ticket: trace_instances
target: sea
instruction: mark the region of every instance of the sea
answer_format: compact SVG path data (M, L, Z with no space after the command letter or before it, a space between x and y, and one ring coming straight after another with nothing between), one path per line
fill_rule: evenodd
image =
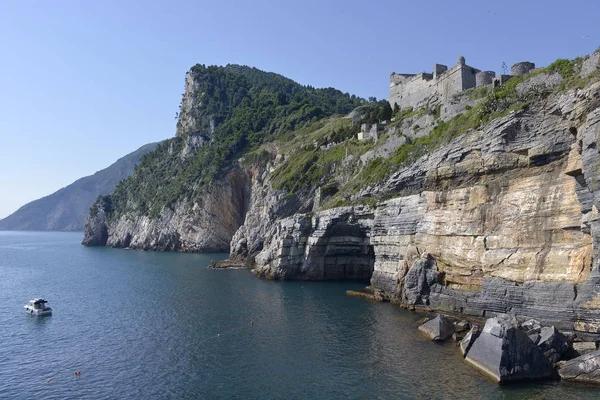
M455 342L436 344L417 334L418 321L424 316L387 304L375 303L345 295L346 290L363 288L364 284L352 282L287 282L259 280L247 270L208 270L209 262L226 258L226 254L187 254L81 247L82 233L0 232L0 399L578 399L600 398L600 388L561 382L534 383L498 386L464 363ZM53 315L45 317L27 315L22 306L33 297L44 297L53 309Z

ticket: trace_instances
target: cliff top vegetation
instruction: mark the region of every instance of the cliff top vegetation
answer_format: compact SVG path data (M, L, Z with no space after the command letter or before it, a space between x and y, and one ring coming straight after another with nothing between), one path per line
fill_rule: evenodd
M294 131L336 114L346 114L366 100L332 88L319 89L302 85L280 75L245 66L231 64L224 67L196 64L190 71L188 77L193 83L187 86L178 115L178 135L160 145L155 151L144 156L134 174L119 184L109 199L103 199L103 204L110 204L111 215L131 211L139 214L157 216L164 207L171 207L179 201L190 201L195 198L236 159L266 142L277 138L287 132Z

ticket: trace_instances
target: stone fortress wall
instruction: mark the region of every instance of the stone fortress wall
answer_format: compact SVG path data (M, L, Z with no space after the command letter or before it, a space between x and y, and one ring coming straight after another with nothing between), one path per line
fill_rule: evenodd
M455 95L468 89L479 87L501 84L514 75L523 75L535 68L535 64L528 62L515 63L511 68L511 75L502 75L497 79L494 71L482 71L466 64L465 58L461 56L454 67L450 68L441 64L434 64L433 73L405 74L391 73L390 78L390 89L388 101L393 108L397 104L400 109L409 108L418 109L426 107L431 109L434 105L443 104L450 104Z

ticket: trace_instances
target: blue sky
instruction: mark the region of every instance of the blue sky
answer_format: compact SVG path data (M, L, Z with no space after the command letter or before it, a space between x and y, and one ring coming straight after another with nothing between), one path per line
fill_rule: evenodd
M194 64L246 64L285 75L301 83L319 87L330 86L365 97L387 97L389 73L430 71L434 63L453 65L459 55L465 56L468 64L481 69L500 71L503 62L531 61L542 67L559 58L571 58L593 52L600 44L600 2L586 0L558 1L451 2L447 1L285 1L127 1L61 1L31 0L0 3L0 219L28 201L47 195L81 177L95 172L144 144L174 136L175 116L183 90L185 72Z

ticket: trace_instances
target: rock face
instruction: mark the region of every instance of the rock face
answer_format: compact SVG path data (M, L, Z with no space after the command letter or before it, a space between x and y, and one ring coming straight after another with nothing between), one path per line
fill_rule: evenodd
M11 215L0 220L0 230L75 231L81 231L84 227L86 219L92 205L99 195L105 195L113 191L118 182L132 174L137 163L143 155L154 150L159 143L152 143L144 146L118 160L110 166L91 175L80 179L52 194L24 205Z
M568 381L574 381L586 383L600 384L600 351L594 351L568 361L566 363L559 371L561 378Z
M273 279L332 280L346 279L368 281L372 275L374 259L373 249L369 242L364 224L370 217L370 210L366 208L348 208L344 210L337 210L331 214L324 212L315 217L295 216L278 221L269 232L270 240L263 251L256 256L257 265L255 272L258 276Z
M419 326L418 330L426 337L433 341L444 341L450 338L453 334L455 330L454 324L447 317L443 315L438 315L437 317Z
M106 214L103 208L100 204L96 204L94 210L87 218L84 231L84 238L82 244L88 246L103 246L106 244L108 237L108 233L106 221Z
M584 355L597 350L597 347L594 342L576 342L574 343L573 344L573 348L574 352L578 355Z
M404 281L404 299L408 305L422 304L429 305L429 296L432 286L438 283L438 278L439 276L434 259L426 252L420 259L416 261L406 275Z
M465 361L483 372L497 382L502 383L524 380L550 379L555 377L556 373L552 364L539 349L518 326L515 322L506 319L496 318L490 318L486 322L482 332L473 343L466 353Z
M215 182L199 201L192 203L187 202L177 204L173 209L164 209L158 218L152 219L147 216L123 215L116 218L108 218L103 212L89 217L85 228L83 244L90 245L151 250L195 252L202 251L228 251L231 237L243 222L248 205L251 179L247 171L235 167L221 181Z
M591 55L584 60L580 74L583 78L588 76L594 72L600 70L600 51L597 51Z
M597 254L600 225L598 210L600 206L600 158L596 145L600 135L600 82L585 89L554 95L524 111L516 112L495 120L480 131L472 131L393 174L386 182L366 188L356 196L393 196L373 207L359 206L335 208L310 214L305 202L292 198L283 206L276 205L283 195L268 187L268 172L264 175L263 186L253 186L251 207L244 224L234 236L231 247L239 248L231 256L252 259L258 276L276 279L329 279L347 277L367 277L372 265L371 286L386 298L405 305L479 317L511 312L521 319L534 318L557 329L593 334L600 333L600 273ZM290 206L295 200L298 213L289 214Z

